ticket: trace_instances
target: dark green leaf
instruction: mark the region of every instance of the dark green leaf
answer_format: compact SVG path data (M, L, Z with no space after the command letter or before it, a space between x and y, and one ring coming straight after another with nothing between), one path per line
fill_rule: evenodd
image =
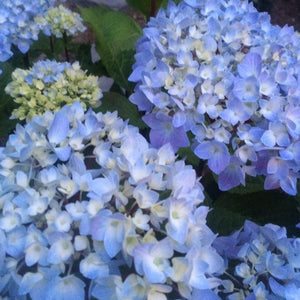
M278 190L273 191L265 191L240 195L242 194L233 194L226 192L222 193L218 199L213 202L213 210L208 219L209 226L215 231L224 234L229 234L233 229L237 229L240 227L244 220L249 219L261 225L272 223L281 226L285 226L290 234L295 234L296 230L295 226L299 221L299 213L298 209L299 203L296 198L288 195Z
M246 182L245 186L241 185L230 190L228 192L236 194L245 194L257 192L262 191L264 191L264 185L265 177L263 176L255 176L257 177L246 176Z
M213 208L209 213L207 217L207 223L210 228L213 232L218 234L222 236L231 234L234 231L242 227L246 218L239 213L240 212L235 212L222 208Z
M98 62L93 63L91 57L91 45L87 44L82 44L78 47L77 51L76 56L77 57L79 62L82 69L83 70L87 70L87 73L93 75L99 76L108 75L104 66L101 60L97 61Z
M109 75L111 77L122 87L128 91L132 91L134 86L133 84L128 82L128 78L132 70L132 66L134 62L135 46L136 40L142 35L142 31L132 18L120 12L110 10L105 7L100 6L95 8L80 8L81 14L84 20L91 25L96 35L96 48Z
M186 163L192 165L196 171L199 166L200 160L194 153L191 149L190 147L183 147L185 148L181 148L178 150L178 154L180 158L185 159Z
M111 92L106 92L108 93L104 93L104 95L102 99L101 100L101 106L96 110L104 113L108 111L112 112L116 110L118 111L118 115L125 120L129 119L129 123L141 129L148 127L145 124L142 120L136 106L130 102L127 98L117 93Z
M126 0L126 1L131 7L145 15L147 19L149 19L151 15L153 9L156 11L160 8L163 1L164 0L142 0L144 1L138 0ZM156 7L151 7L153 4L154 2L155 6Z
M7 84L12 80L11 78L11 74L15 69L10 60L10 61L0 63L0 69L2 70L2 74L0 76L0 137L7 136L14 127L16 123L16 122L9 119L11 115L12 110L16 107L16 105L13 101L13 100L10 96L6 94L4 90Z
M40 33L37 41L36 41L31 45L29 53L31 62L30 60L31 65L42 55L46 55L46 58L59 60L59 58L60 54L64 53L64 46L63 39L59 39L54 37L50 38L50 37L42 33ZM51 46L51 39L52 39L53 48L53 52L52 53Z

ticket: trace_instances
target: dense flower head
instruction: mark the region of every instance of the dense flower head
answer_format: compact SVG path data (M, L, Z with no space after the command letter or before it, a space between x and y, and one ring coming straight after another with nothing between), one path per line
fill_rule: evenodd
M80 67L78 61L72 64L68 62L58 62L54 60L37 61L29 70L17 69L12 73L12 81L6 86L5 90L20 107L13 110L12 115L13 118L30 120L34 116L43 114L46 110L57 111L66 104L71 104L76 101L80 101L84 108L91 107L96 107L100 105L100 99L102 96L102 92L98 85L98 76L88 75Z
M282 188L285 192L295 195L300 165L299 161L300 115L299 97L300 65L299 61L300 39L291 26L282 27L271 25L269 14L257 12L253 5L247 1L234 0L198 1L184 0L177 6L171 1L166 10L160 10L155 18L151 18L136 46L136 62L129 80L137 83L134 94L129 99L145 112L144 120L151 128L150 138L153 144L159 146L166 142L170 142L175 150L187 146L187 132L193 133L192 148L198 157L207 161L210 169L218 175L218 182L221 190L227 190L245 182L245 175L266 175L265 189ZM153 119L166 120L166 124L154 125ZM178 137L175 142L174 136Z
M291 299L298 299L300 288L300 238L287 238L286 228L271 224L260 226L250 221L246 221L242 229L227 237L218 237L215 241L214 245L222 255L234 264L235 268L234 276L236 280L231 282L235 285L234 291L227 299Z
M59 112L53 113L48 111L42 116L37 116L23 126L17 125L15 132L10 135L6 145L0 152L0 295L12 299L50 299L91 299L92 295L95 299L167 299L166 295L173 293L186 299L197 299L192 295L211 292L217 297L217 293L223 289L223 281L216 276L223 273L225 266L223 259L211 245L217 236L205 225L208 207L201 205L204 199L203 188L192 167L177 159L169 143L157 149L151 147L142 135L138 134L138 129L118 118L117 113L96 113L91 109L86 112L78 101L71 106L66 105Z
M46 11L58 1L56 0L2 0L0 8L0 62L7 61L13 54L14 46L23 53L27 52L33 40L37 40L40 29L40 25L36 22L36 18L42 18ZM2 72L0 69L0 75Z
M52 35L58 38L63 37L64 33L68 36L74 36L86 30L86 28L82 23L83 21L79 14L70 10L62 5L57 6L49 8L47 12L46 12L44 16L40 15L35 21L39 24L46 35Z
M13 43L21 52L26 53L30 46L32 40L37 40L40 29L39 25L34 20L37 15L43 15L47 11L50 6L54 5L57 0L37 0L33 1L29 0L2 0L0 8L0 30L1 34L0 43L0 61L5 61L12 55L11 46Z

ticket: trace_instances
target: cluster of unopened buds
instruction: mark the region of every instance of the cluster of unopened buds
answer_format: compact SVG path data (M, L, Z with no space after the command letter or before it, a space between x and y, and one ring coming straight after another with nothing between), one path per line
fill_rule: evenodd
M293 195L297 193L297 184L300 168L300 109L299 102L300 90L299 86L300 76L300 39L292 27L282 27L271 25L269 14L259 13L249 1L231 0L205 1L199 0L184 0L177 6L170 1L167 10L160 10L156 17L151 19L137 43L136 63L129 79L137 83L134 94L129 99L145 112L144 120L151 128L150 136L152 145L157 146L170 141L175 151L180 147L191 146L195 154L200 158L207 161L208 166L218 177L218 183L221 190L228 190L245 182L245 175L255 176L265 175L265 189L281 188L287 193ZM187 133L191 133L194 137L189 141Z
M66 104L71 104L78 100L86 110L89 107L98 107L102 96L102 92L98 84L98 76L88 75L80 67L78 62L71 64L67 62L58 62L54 60L37 61L30 69L26 70L17 68L12 74L12 81L6 86L5 90L19 106L13 110L12 117L16 119L22 120L26 119L27 121L31 120L33 116L39 115L43 115L45 111L57 111Z

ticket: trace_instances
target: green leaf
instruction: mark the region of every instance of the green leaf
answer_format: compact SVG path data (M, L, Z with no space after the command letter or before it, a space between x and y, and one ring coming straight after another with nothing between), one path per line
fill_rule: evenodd
M100 76L98 77L103 76L103 75L108 76L107 72L101 60L98 61L94 63L92 62L91 53L91 45L87 44L81 44L78 48L76 53L76 57L77 57L82 70L87 70L87 73L93 75Z
M152 12L152 7L151 9L152 2L153 0L142 0L144 1L138 0L126 0L127 4L129 5L136 10L140 12L144 15L145 15L148 21L150 17ZM155 6L155 10L157 11L160 8L163 1L164 0L154 0Z
M230 234L232 230L237 229L241 226L246 219L251 220L261 225L271 223L286 227L290 235L298 233L295 226L299 221L299 213L298 209L299 203L296 198L288 195L278 190L272 191L265 191L240 195L242 194L232 194L227 192L223 192L216 201L213 202L213 209L208 218L208 223L212 230L221 234Z
M11 74L15 69L14 65L12 64L10 59L10 61L0 63L0 69L2 70L2 74L0 76L0 137L6 136L6 135L10 133L13 128L15 127L16 121L11 120L9 119L11 115L12 110L16 107L16 105L13 100L10 96L6 94L4 90L7 84L12 80L11 78Z
M117 93L113 92L107 92L102 94L104 95L101 101L101 106L96 110L104 113L108 111L112 112L117 110L119 115L122 119L126 120L128 119L130 124L136 126L140 129L143 129L147 127L147 126L142 120L136 106L130 102L127 98Z
M82 17L86 22L90 24L96 35L96 48L109 75L111 77L122 87L128 91L133 91L134 83L129 83L128 78L131 73L134 61L135 47L135 43L142 34L141 28L138 25L132 18L120 12L111 10L103 6L87 8L80 8Z
M221 208L215 209L214 207L209 213L207 217L207 223L209 227L213 232L218 234L222 236L231 234L233 231L237 230L242 227L246 219L246 217L242 215L238 212L234 212L226 209Z
M199 166L200 162L200 160L194 153L191 149L191 147L183 147L185 148L181 148L178 150L178 154L180 158L185 159L186 163L187 163L193 166L194 169L197 170Z
M255 176L257 177L246 176L245 185L246 186L240 185L228 191L229 193L238 194L245 194L257 192L264 191L264 185L265 177L263 176Z
M49 59L54 59L58 61L60 60L60 55L65 53L64 52L64 43L62 38L50 37L46 35L41 32L38 37L38 40L36 41L31 45L29 53L30 57L30 64L32 65L34 61L38 59L40 55L45 55ZM69 43L68 46L69 51L72 52L74 49L75 44ZM53 51L52 53L51 46L51 41L52 39Z

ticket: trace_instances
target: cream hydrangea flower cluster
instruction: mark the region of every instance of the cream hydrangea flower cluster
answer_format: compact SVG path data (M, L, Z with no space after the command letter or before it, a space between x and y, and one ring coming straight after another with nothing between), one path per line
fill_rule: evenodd
M10 95L19 106L19 107L13 110L12 117L21 120L31 120L33 116L42 115L46 110L57 111L66 104L71 104L76 101L80 101L84 108L91 107L96 107L100 105L100 99L102 96L102 92L98 85L98 76L88 75L80 67L78 62L71 64L67 62L59 62L46 60L44 61L39 61L32 66L29 70L17 69L12 73L12 81L5 88L6 93Z
M55 7L51 7L44 16L40 15L35 21L39 24L46 35L53 35L58 38L62 38L64 33L68 36L74 36L86 30L86 28L83 24L83 21L79 14L70 10L62 5L60 5Z

